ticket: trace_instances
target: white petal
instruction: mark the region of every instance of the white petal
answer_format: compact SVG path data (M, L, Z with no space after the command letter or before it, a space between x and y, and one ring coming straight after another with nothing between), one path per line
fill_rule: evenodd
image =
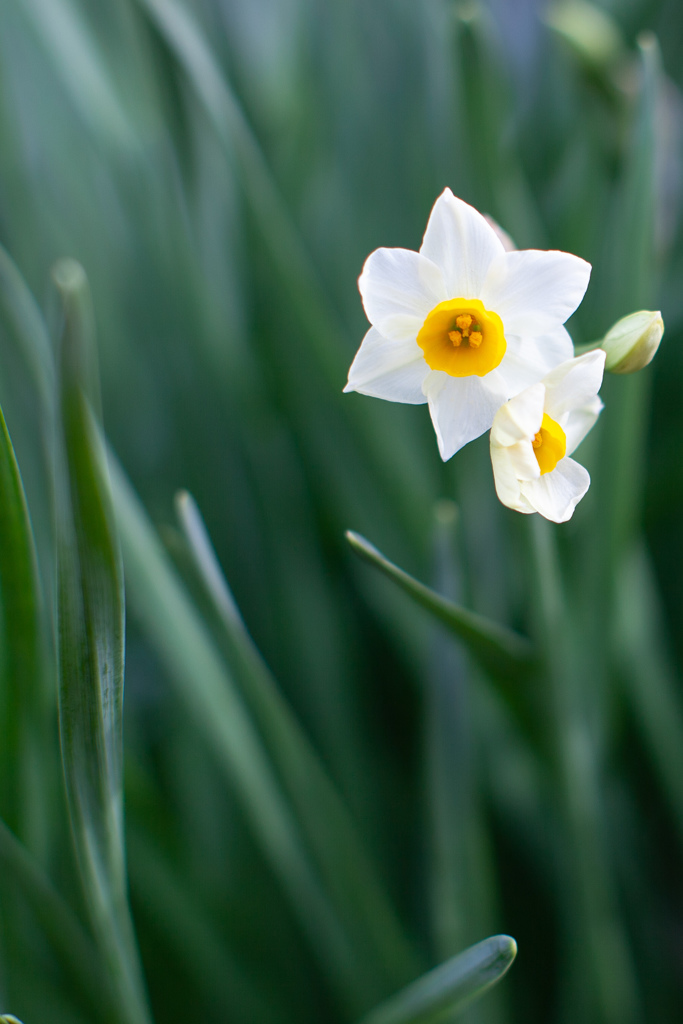
M453 377L441 371L432 371L423 382L423 389L428 399L430 413L436 434L441 456L444 462L463 446L490 428L497 410L505 400L502 384L495 370L481 378L476 376L466 377Z
M565 327L561 326L551 333L534 336L526 336L506 335L507 349L498 371L504 377L509 395L513 395L543 378L558 364L573 357L573 344Z
M536 480L521 483L521 494L537 512L553 522L564 522L570 519L576 505L586 492L590 483L590 477L586 469L572 459L565 457L559 461L555 469Z
M546 412L554 419L558 421L574 408L585 406L593 401L601 387L605 362L605 351L595 350L560 364L543 379L547 389Z
M520 482L537 479L541 476L540 467L533 448L531 441L525 440L512 445L507 448L513 468Z
M441 271L436 265L422 255L411 250L396 248L381 248L370 254L365 263L358 283L366 313L370 321L385 337L400 340L411 337L415 338L429 312L440 302L448 298Z
M363 340L350 369L345 392L355 391L387 400L411 404L424 404L427 400L422 390L423 381L430 371L422 351L414 340L396 342L386 338L374 328L370 328Z
M496 312L502 319L506 334L535 335L552 332L567 320L579 305L587 287L591 269L590 264L572 254L556 251L525 250L517 252L504 252L492 262L481 292L480 298L486 308Z
M447 187L434 204L425 233L420 252L442 269L449 298L478 298L492 261L505 251L495 232L478 211L453 195Z
M530 441L540 429L544 410L545 389L542 383L537 383L517 395L507 402L497 411L491 427L491 444L506 446L515 444L520 441Z
M529 513L536 511L523 496L521 490L520 482L515 470L510 454L510 448L500 447L492 443L490 451L494 476L494 481L497 495L502 504L519 512Z
M570 412L563 426L567 442L567 455L571 455L594 425L603 407L603 402L596 396L592 401L581 407Z

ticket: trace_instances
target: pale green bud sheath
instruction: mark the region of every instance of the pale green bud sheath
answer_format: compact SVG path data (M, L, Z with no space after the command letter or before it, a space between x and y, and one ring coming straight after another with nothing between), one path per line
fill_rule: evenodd
M664 332L664 324L660 311L638 311L627 316L616 322L603 338L600 346L606 353L606 371L619 374L629 374L639 371L650 363L657 351Z

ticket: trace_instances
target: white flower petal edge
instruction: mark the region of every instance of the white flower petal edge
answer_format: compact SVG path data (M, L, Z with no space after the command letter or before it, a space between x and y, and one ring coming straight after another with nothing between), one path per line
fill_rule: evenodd
M497 410L506 399L502 382L495 371L487 375L485 384L481 377L453 377L438 371L430 371L423 384L423 389L427 397L431 418L436 434L441 458L446 461L465 444L486 432Z
M441 268L450 297L479 297L492 261L504 253L504 248L495 231L478 211L453 195L450 189L446 188L436 201L432 210L425 233L420 253Z
M523 486L523 495L533 509L549 520L559 523L566 522L572 517L575 507L584 496L590 486L590 476L586 469L571 458L564 457L554 470Z
M428 401L421 387L430 370L423 357L422 351L414 340L398 342L386 338L373 327L366 334L359 350L351 366L345 392L355 391L371 396L408 404L423 404Z
M603 350L598 349L564 362L557 366L542 379L547 391L545 411L554 419L559 422L573 411L581 409L595 400L603 379L606 355Z
M551 332L564 323L580 304L588 285L591 271L590 264L578 257L568 253L557 251L524 250L512 252L503 252L492 262L481 292L481 298L486 308L495 309L505 325L506 334L534 335Z
M538 512L546 518L559 523L570 519L576 506L588 489L590 481L589 473L569 456L594 424L603 405L596 394L602 382L605 359L604 353L599 350L564 362L549 373L541 382L526 389L503 405L495 414L490 439L492 464L497 495L504 505L524 513ZM566 436L566 451L553 466L542 471L535 445L546 443L540 437L545 414Z

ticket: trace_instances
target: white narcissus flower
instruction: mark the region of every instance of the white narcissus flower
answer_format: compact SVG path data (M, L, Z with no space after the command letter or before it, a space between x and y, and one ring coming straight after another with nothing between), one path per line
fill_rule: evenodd
M350 369L346 390L408 404L428 403L442 458L449 459L460 447L489 429L499 406L573 355L573 344L563 325L582 300L590 275L590 265L576 256L558 251L508 251L483 216L446 189L433 207L419 253L401 248L379 248L367 258L358 283L364 307L371 324Z
M602 403L597 394L602 382L606 354L599 349L561 363L540 382L526 389L503 405L495 415L491 429L490 446L496 491L502 504L524 513L538 512L551 521L564 522L570 519L577 504L589 488L590 478L586 469L569 457L593 426L602 408Z

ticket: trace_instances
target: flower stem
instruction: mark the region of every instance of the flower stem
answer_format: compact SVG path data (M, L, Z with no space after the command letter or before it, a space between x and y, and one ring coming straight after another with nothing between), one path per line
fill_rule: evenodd
M574 998L583 1001L576 1019L614 1024L627 1024L637 1019L637 998L631 953L618 913L614 879L611 875L603 828L605 817L601 794L599 758L583 688L588 675L579 664L570 610L566 607L554 527L538 515L529 517L537 592L537 638L543 661L543 677L548 684L547 708L552 750L566 832L562 838L570 884L565 896L566 923L576 955L570 987Z

